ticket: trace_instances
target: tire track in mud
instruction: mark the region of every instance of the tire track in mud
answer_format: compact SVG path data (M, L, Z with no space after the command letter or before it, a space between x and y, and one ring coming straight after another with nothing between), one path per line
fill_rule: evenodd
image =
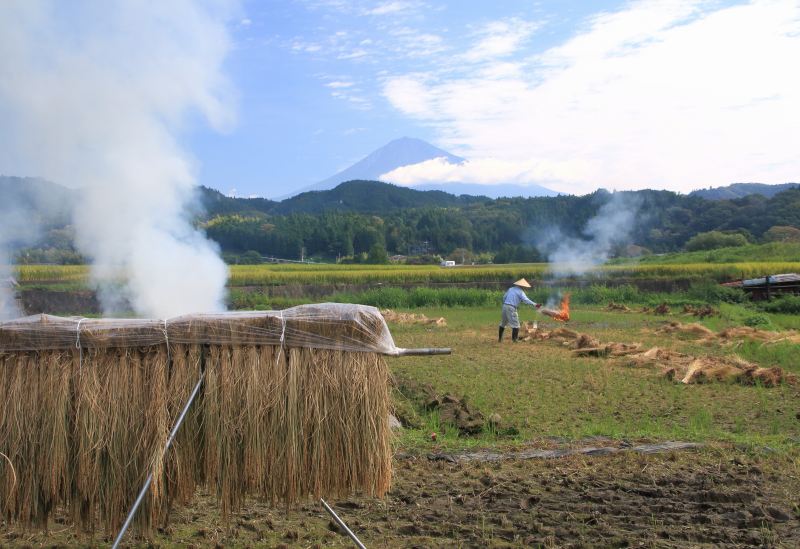
M465 462L491 462L507 460L548 459L567 457L577 455L595 456L606 455L629 451L644 454L651 454L671 451L702 448L702 444L689 442L668 441L662 443L646 444L634 446L630 444L618 447L611 446L564 448L541 450L537 449L515 452L507 452L501 453L489 451L485 451L462 453L431 453L426 456L430 461L446 461L454 463ZM402 459L403 455L397 456Z

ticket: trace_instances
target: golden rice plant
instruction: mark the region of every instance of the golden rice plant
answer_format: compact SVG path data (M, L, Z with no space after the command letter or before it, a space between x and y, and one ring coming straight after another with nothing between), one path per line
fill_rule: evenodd
M452 268L443 268L433 265L360 265L318 264L234 265L229 268L228 286L372 284L445 283L453 284L479 282L509 282L519 278L544 279L551 277L559 270L558 264L525 264L459 266ZM721 281L788 272L800 272L800 261L762 261L727 263L680 263L670 264L648 263L611 264L588 268L580 277L679 278L704 278ZM24 284L84 283L88 281L88 266L56 266L26 265L18 267L19 281Z

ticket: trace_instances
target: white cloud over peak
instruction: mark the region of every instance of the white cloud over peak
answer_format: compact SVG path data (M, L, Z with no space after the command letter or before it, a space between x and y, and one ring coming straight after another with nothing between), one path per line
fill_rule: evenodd
M381 175L380 180L402 185L411 185L425 183L443 183L466 182L484 184L514 183L521 184L546 183L557 180L561 182L566 175L576 182L586 175L585 168L578 162L555 163L546 160L512 161L493 158L483 158L456 163L451 163L444 157L431 159L417 164L403 166Z
M800 72L793 68L800 56L800 3L794 0L760 0L725 7L700 1L634 2L618 12L600 14L587 21L582 31L561 44L528 59L508 58L535 30L535 24L509 20L486 27L464 58L466 66L386 77L382 94L396 109L436 129L440 145L474 160L453 166L440 159L398 169L386 175L389 180L408 184L426 181L537 182L565 192L587 191L600 186L621 189L646 186L686 191L697 187L741 181L783 182L800 179ZM504 42L499 30L504 23L518 30Z

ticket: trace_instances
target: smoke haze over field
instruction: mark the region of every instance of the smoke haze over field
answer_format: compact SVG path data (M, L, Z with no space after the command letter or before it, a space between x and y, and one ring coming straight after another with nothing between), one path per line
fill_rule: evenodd
M200 2L181 0L143 4L133 0L72 2L9 0L0 3L0 163L0 173L32 174L83 190L74 215L77 244L83 253L93 259L92 275L103 296L106 313L122 300L128 300L139 314L156 317L222 309L227 272L215 246L191 226L187 210L194 198L194 167L177 140L182 129L203 119L220 131L233 125L232 92L220 68L231 46L224 22L238 9L231 1L215 0Z
M622 193L615 193L608 202L601 206L596 216L589 220L582 232L585 238L576 238L565 235L557 228L549 229L535 244L542 254L547 256L552 271L558 276L564 276L585 273L590 269L607 261L614 247L627 241L633 232L641 204L635 196Z
M20 178L0 178L0 189L3 199L0 203L0 321L11 319L21 314L16 305L13 284L8 281L13 276L12 257L15 252L23 247L32 245L45 231L50 223L60 224L67 221L66 216L67 206L64 202L64 197L52 192L52 187L37 180L24 180Z

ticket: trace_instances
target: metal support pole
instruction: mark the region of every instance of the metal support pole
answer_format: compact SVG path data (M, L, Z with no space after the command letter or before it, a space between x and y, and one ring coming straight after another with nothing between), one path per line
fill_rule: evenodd
M145 496L153 480L153 473L150 472L135 501L124 523L113 544L112 549L116 549L124 536ZM166 443L162 457L164 456L171 445L185 417L201 386L206 372L202 371L198 381L186 404L171 431Z
M359 549L366 549L366 548L351 530L347 526L342 520L335 512L327 503L324 499L320 498L320 501L326 510L332 517L335 521L346 533L351 539L354 543Z
M418 356L441 355L448 355L452 353L452 348L424 348L402 349L402 348L391 354L391 356Z

